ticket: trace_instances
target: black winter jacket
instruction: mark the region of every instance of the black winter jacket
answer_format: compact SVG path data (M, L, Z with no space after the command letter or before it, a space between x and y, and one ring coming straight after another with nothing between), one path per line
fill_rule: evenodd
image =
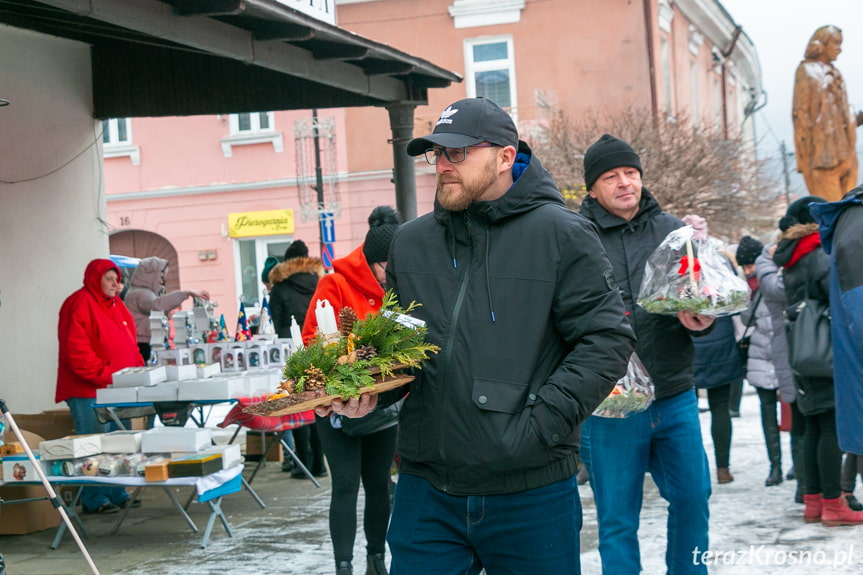
M661 207L647 189L643 189L639 210L633 219L629 222L608 212L592 197L586 197L582 204L581 213L597 225L600 239L614 268L614 277L621 289L629 320L638 338L636 352L653 379L657 399L667 399L693 388L693 375L692 366L694 350L690 336L696 334L686 329L675 316L648 313L636 303L643 277L646 261L668 234L684 225L680 219L662 211Z
M268 277L273 286L270 295L270 309L275 330L280 338L290 338L291 316L295 318L297 325L302 328L309 305L319 280L325 273L322 261L315 257L297 257L278 264L270 271Z
M580 423L587 418L625 372L634 340L608 261L591 223L566 208L549 172L521 141L513 185L500 199L474 203L464 212L449 212L436 203L434 211L403 225L394 238L387 269L389 283L404 306L412 301L423 304L414 315L428 323L428 340L442 348L418 372L402 409L399 437L400 472L424 477L440 490L456 495L487 495L512 493L547 485L576 474Z
M784 283L789 307L794 307L807 297L829 304L829 292L830 256L826 254L820 244L817 224L799 224L791 227L782 234L773 258L777 265L783 266ZM822 378L802 377L795 374L798 392L797 405L803 415L810 416L826 412L835 408L835 402L833 378Z

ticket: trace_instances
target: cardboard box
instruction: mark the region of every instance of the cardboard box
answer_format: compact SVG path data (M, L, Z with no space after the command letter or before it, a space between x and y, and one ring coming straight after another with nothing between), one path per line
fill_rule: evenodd
M201 453L173 459L168 462L167 468L169 478L180 477L192 477L208 475L216 472L222 470L222 457L220 453L208 452L210 453Z
M208 429L177 427L164 427L147 430L142 437L141 452L146 453L162 453L171 452L194 453L210 447L212 443L211 433Z
M244 371L248 368L247 357L247 350L244 345L232 344L232 346L224 350L221 355L221 372L233 372Z
M178 397L178 401L199 400L224 400L248 396L248 391L245 377L225 377L223 378L199 379L183 381L179 382Z
M39 440L29 444L34 450L40 441L47 439L54 439L71 435L75 433L74 425L70 411L66 408L43 411L39 414L13 414L16 423L21 430L25 430L39 436ZM10 426L6 424L6 433L3 441L8 442L17 440L11 431Z
M102 452L101 438L103 434L91 434L89 435L75 435L53 440L42 441L39 446L40 451L42 458L46 460L69 459L73 459L92 455L96 455Z
M154 402L169 401L173 402L177 401L178 397L179 382L175 381L173 382L167 381L151 386L138 387L138 402Z
M41 480L34 466L25 453L3 457L2 465L3 481L7 483L41 481ZM34 452L37 462L41 467L42 471L47 475L47 470L42 460L39 456L38 452Z
M116 453L120 454L140 452L143 433L142 431L127 431L121 430L104 434L101 441L103 453Z
M159 366L139 367L126 368L112 374L113 387L132 387L149 385L153 385L167 380L167 372L164 364Z
M245 457L246 461L259 461L264 448L265 443L268 445L275 440L278 433L272 432L260 432L247 430L246 435L246 442ZM267 455L266 461L274 461L279 462L283 461L283 453L281 444L277 444L270 449Z
M192 365L192 356L190 348L177 348L175 349L161 349L156 351L159 364L168 366L171 365L175 366L182 365Z
M166 459L148 464L145 467L144 476L146 481L164 481L169 478L168 471L168 465L171 459Z
M167 365L166 369L168 381L178 381L198 378L197 377L197 372L198 368L197 365L187 364L185 365Z
M139 387L116 387L111 386L104 388L96 389L96 404L135 403L138 401L138 393Z
M0 496L5 502L0 513L0 535L21 535L56 527L61 523L61 516L48 500L23 503L11 503L17 500L34 499L48 496L44 487L40 485L8 485L0 486Z
M261 371L251 372L247 374L248 386L248 397L254 397L271 393L275 391L277 384L274 385L272 381L271 370L263 370Z

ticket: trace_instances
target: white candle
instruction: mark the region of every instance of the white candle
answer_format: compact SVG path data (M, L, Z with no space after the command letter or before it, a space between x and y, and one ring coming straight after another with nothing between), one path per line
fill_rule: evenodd
M301 334L301 329L297 324L294 316L292 314L291 321L290 332L294 350L302 349L304 345Z
M329 301L325 299L317 301L315 310L318 328L325 336L338 333L338 328L334 311Z

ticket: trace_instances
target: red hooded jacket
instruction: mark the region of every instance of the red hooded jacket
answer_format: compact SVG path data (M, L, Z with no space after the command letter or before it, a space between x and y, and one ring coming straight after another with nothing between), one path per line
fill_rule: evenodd
M96 398L96 388L106 388L112 381L111 374L124 368L144 365L136 341L136 330L133 318L119 297L107 297L100 284L105 273L112 269L121 272L112 261L107 259L97 259L89 262L84 275L84 286L68 297L60 308L58 330L59 348L58 371L55 401L59 403L69 398Z
M333 261L334 273L326 275L320 279L307 311L302 331L303 340L307 343L313 338L317 327L317 321L315 312L317 301L327 299L333 308L337 319L340 309L346 306L351 307L359 319L363 319L370 313L380 309L385 292L376 279L363 253L363 246L360 245L344 258L337 259Z

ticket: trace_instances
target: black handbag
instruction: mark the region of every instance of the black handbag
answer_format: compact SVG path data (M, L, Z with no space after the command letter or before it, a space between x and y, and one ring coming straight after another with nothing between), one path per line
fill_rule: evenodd
M743 335L737 342L738 349L744 369L746 369L751 341L751 334L748 333L750 328L756 322L756 311L761 300L762 294L759 292L758 296L744 330Z
M830 323L831 319L829 305L821 301L808 298L808 294L804 300L786 310L789 365L798 376L806 377L833 378L833 349Z

